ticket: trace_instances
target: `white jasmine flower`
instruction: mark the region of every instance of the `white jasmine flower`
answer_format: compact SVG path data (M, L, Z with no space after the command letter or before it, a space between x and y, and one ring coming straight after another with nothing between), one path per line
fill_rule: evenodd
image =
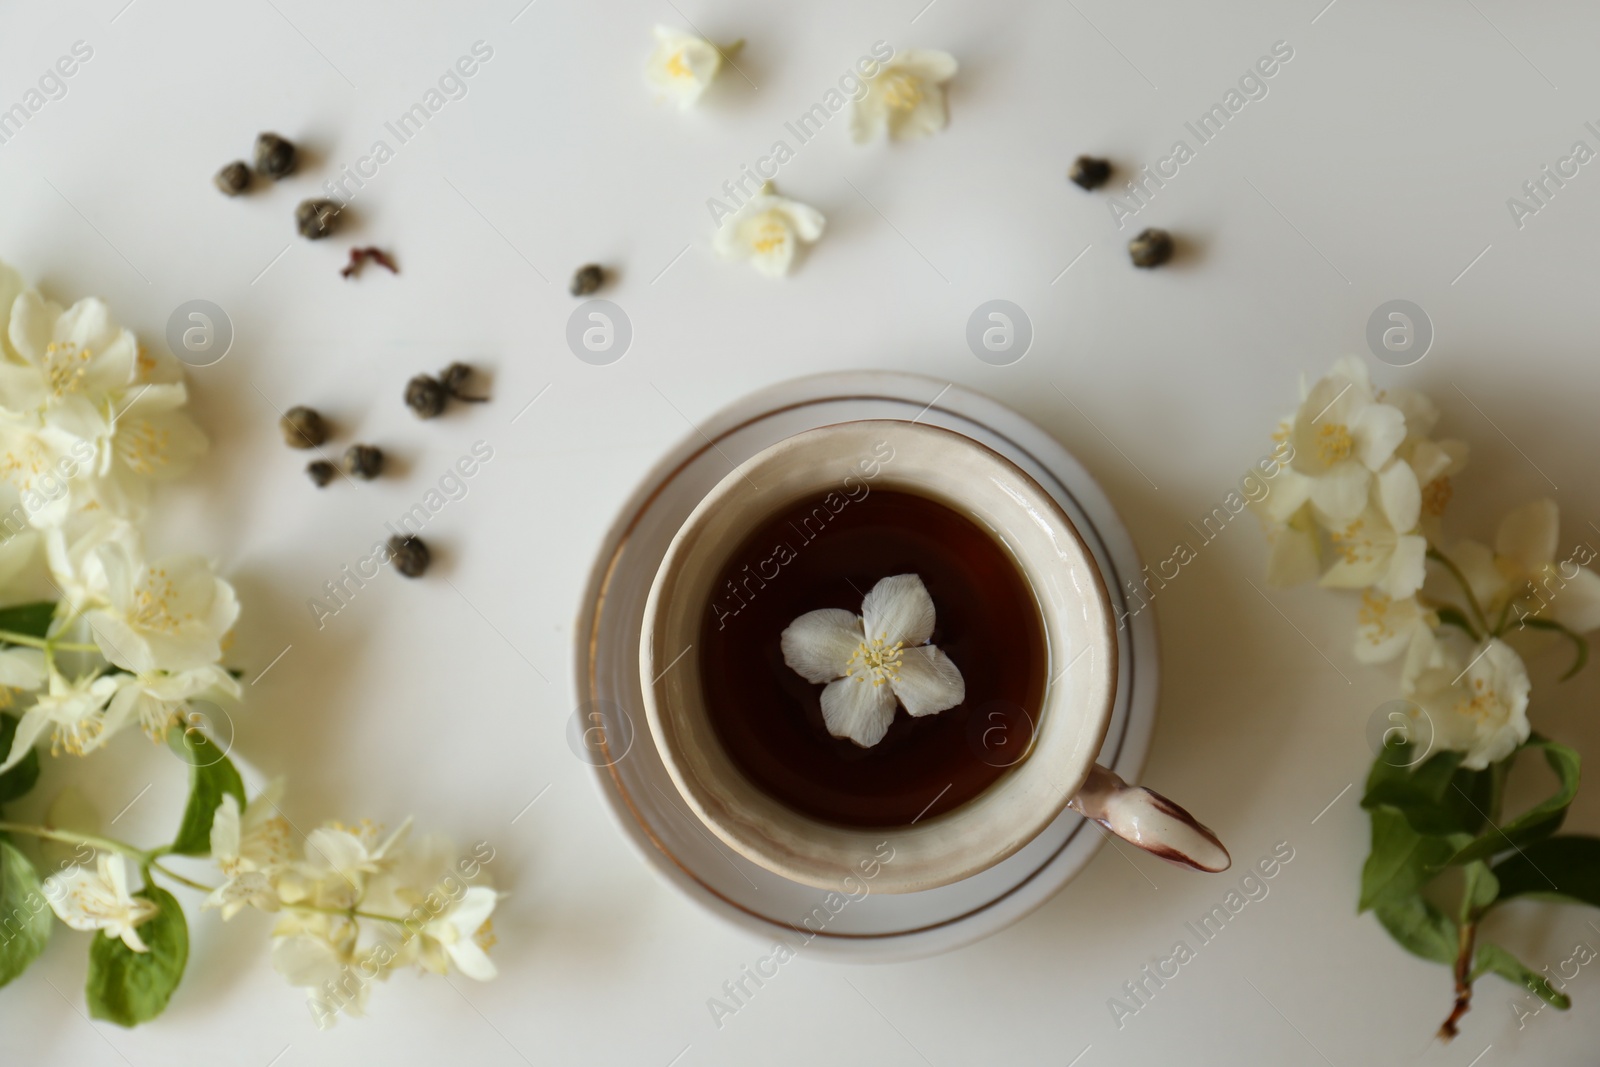
M657 25L654 31L657 43L646 64L646 79L662 96L677 103L680 109L687 110L697 102L719 73L723 55L715 45L696 36Z
M104 585L97 591L99 603L84 614L95 641L109 661L126 670L142 674L156 670L183 671L209 666L221 659L221 641L238 617L239 607L232 587L213 573L210 563L200 556L183 556L146 564L135 544L124 540L107 542L95 550Z
M1334 549L1339 558L1322 576L1321 585L1338 588L1362 588L1370 585L1391 598L1404 598L1415 594L1422 586L1426 576L1426 539L1418 534L1399 534L1379 509L1369 509L1342 530L1331 535Z
M170 479L186 472L208 447L206 436L181 409L187 402L187 392L183 383L148 383L136 386L123 397L119 397L100 443L100 457L95 469L98 476L87 484L87 493L114 513L127 514L143 507L148 498L150 481Z
M1466 753L1461 766L1478 771L1508 756L1530 735L1527 708L1531 685L1523 662L1505 642L1493 637L1464 653L1454 644L1429 633L1412 644L1402 677L1402 691L1423 709L1430 720L1435 746Z
M1371 585L1390 598L1406 598L1420 590L1426 577L1427 538L1415 533L1421 509L1420 487L1409 465L1399 459L1388 463L1373 484L1376 503L1370 503L1359 516L1343 528L1330 535L1339 558L1322 577L1322 585L1339 588L1361 588Z
M382 953L358 953L359 926L346 918L311 912L299 911L284 914L275 926L271 958L272 966L293 986L303 989L319 1030L332 1026L340 1014L363 1016L372 980L389 976Z
M72 483L61 475L63 471L84 473L86 468L73 452L92 457L95 446L36 414L15 412L0 408L0 474L15 492L29 523L37 527L60 526L73 508Z
M1542 499L1521 506L1506 515L1498 527L1494 548L1469 538L1456 542L1445 555L1461 572L1492 625L1504 614L1520 628L1530 618L1552 619L1579 634L1600 628L1600 575L1582 565L1593 561L1594 552L1581 542L1566 558L1559 560L1559 509L1552 500Z
M1358 634L1353 654L1358 661L1375 664L1392 661L1404 653L1425 633L1429 636L1439 624L1437 614L1422 607L1414 595L1395 599L1376 589L1363 590L1361 606L1358 613Z
M134 379L139 349L132 332L115 324L105 303L95 298L82 299L66 310L29 288L16 297L6 332L17 361L0 361L0 394L7 409L20 413L68 413L68 425L79 429L89 427L104 408L111 395L125 389Z
M279 893L284 902L339 907L350 906L364 897L369 876L384 872L403 858L403 849L411 827L410 817L396 831L380 841L377 825L366 820L354 828L332 823L311 831L306 838L304 860L280 880Z
M57 526L74 509L94 502L119 513L143 506L148 492L146 480L179 474L205 447L205 436L179 408L187 401L179 366L170 356L151 357L128 330L115 324L105 303L91 297L65 309L30 289L22 289L7 303L6 342L0 364L0 473L21 492L24 506L35 526ZM0 276L0 300L17 287L15 271Z
M1405 416L1398 407L1376 401L1364 363L1354 357L1344 357L1336 363L1330 375L1311 388L1295 415L1289 433L1294 449L1293 470L1311 479L1307 494L1320 522L1331 530L1342 530L1361 516L1369 501L1369 490L1375 473L1385 468L1406 436Z
M278 809L283 787L282 780L275 780L240 813L236 798L227 794L215 812L211 834L211 855L226 879L204 902L204 907L220 909L225 921L247 906L269 911L278 910L279 898L275 883L276 877L289 867L291 860L289 844L290 825Z
M74 616L103 601L107 593L108 580L98 551L104 544L122 543L130 553L138 554L141 550L138 532L125 518L94 509L75 513L64 523L42 531L51 583L58 590L63 614Z
M156 671L113 676L119 687L109 703L105 717L105 728L109 736L135 720L152 740L161 740L172 725L180 721L190 699L210 694L224 694L238 698L241 691L237 681L219 665L209 665L175 673Z
M498 971L486 953L495 941L490 917L500 897L490 886L468 885L456 852L448 840L435 834L412 846L403 857L369 885L364 908L404 918L404 934L398 962L413 963L432 973L445 974L452 962L463 974L480 981L492 980Z
M1585 547L1558 562L1559 540L1559 510L1554 500L1542 499L1525 504L1506 515L1498 527L1495 548L1495 563L1506 584L1498 599L1509 599L1521 605L1517 617L1548 617L1579 634L1600 628L1600 575L1578 564L1592 560L1595 553Z
M724 258L749 260L760 272L770 277L781 277L790 271L798 243L811 243L821 237L826 221L818 209L775 194L771 182L763 186L761 192L744 203L718 230L715 236L715 248Z
M43 888L45 896L57 916L69 927L82 931L103 930L106 936L118 938L133 952L143 953L149 950L134 929L159 914L159 908L153 901L132 896L129 891L126 860L120 855L100 853L96 873L75 865L45 881Z
M866 93L855 102L852 113L851 133L858 143L864 143L885 130L891 140L926 136L944 128L948 121L944 84L957 74L958 64L954 57L942 51L913 50L892 58L866 81Z
M420 933L420 962L424 968L437 974L446 974L446 959L465 975L479 981L489 981L497 976L497 969L486 950L493 942L491 916L499 896L491 887L473 886L466 889L459 899L449 904L443 913L423 927Z
M51 673L47 688L23 714L15 730L11 751L0 768L1 773L23 758L47 727L54 726L52 749L82 755L103 745L108 738L103 715L106 705L118 688L118 682L112 677L87 675L70 681L57 673Z
M861 747L870 747L881 741L894 717L898 700L913 717L933 714L960 704L965 697L964 681L958 668L939 648L927 644L937 620L933 602L918 574L904 574L882 579L865 595L861 617L840 609L820 609L799 617L781 634L781 646L786 664L812 683L827 683L820 700L826 726L833 737L848 738Z

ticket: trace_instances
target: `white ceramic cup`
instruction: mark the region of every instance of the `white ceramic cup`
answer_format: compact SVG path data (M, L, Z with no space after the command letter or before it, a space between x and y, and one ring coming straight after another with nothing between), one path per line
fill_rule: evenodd
M1106 586L1090 552L1064 512L1041 486L1001 455L956 432L905 421L875 420L837 424L797 434L757 454L716 485L682 525L661 563L646 604L639 656L647 718L663 761L684 800L717 837L746 858L793 881L828 889L847 887L870 870L874 891L904 893L947 885L993 866L1025 846L1069 805L1139 847L1179 864L1206 871L1223 871L1231 862L1220 840L1184 810L1153 791L1131 786L1095 762L1112 715L1117 675L1114 622ZM823 822L791 809L750 783L725 752L705 709L698 656L683 653L697 642L727 557L756 526L801 499L848 487L847 481L911 493L951 507L989 532L1006 549L1037 602L1043 620L1050 675L1028 753L979 796L947 812L892 829L847 827ZM892 840L892 862L881 862L885 838Z

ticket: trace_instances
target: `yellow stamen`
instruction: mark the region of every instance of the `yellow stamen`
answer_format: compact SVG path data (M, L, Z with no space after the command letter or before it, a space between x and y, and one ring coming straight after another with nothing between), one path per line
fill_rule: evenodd
M694 78L693 72L686 64L684 60L684 52L680 50L672 55L665 64L665 68L668 74L675 78Z
M94 746L104 729L103 719L97 716L70 724L57 725L52 736L51 753L53 757L64 751L74 756L82 756Z
M1358 623L1365 630L1369 631L1366 635L1370 643L1377 644L1396 634L1389 620L1394 601L1388 596L1370 588L1362 592L1362 600L1358 613Z
M777 212L769 211L760 216L755 222L756 233L751 242L752 248L758 253L765 255L780 249L789 241L788 229Z
M1369 562L1376 558L1374 541L1371 536L1364 534L1364 519L1357 519L1343 531L1330 534L1333 547L1345 563Z
M76 391L87 374L87 366L94 356L92 350L80 347L73 342L49 342L46 347L44 370L54 396L59 398Z
M1472 679L1472 696L1457 703L1455 710L1459 713L1480 720L1484 720L1497 710L1500 703L1497 692L1488 686L1487 680L1481 678Z
M1327 424L1320 427L1317 434L1316 449L1318 457L1325 463L1332 464L1348 458L1351 454L1354 443L1349 428L1342 424Z
M134 603L129 615L129 622L137 628L168 634L177 634L185 624L195 621L192 613L174 614L172 607L178 596L178 590L164 568L153 568L146 573L143 581L134 593Z
M903 72L893 72L884 75L882 93L885 102L889 108L899 111L909 111L916 107L924 98L920 80Z
M1442 515L1453 495L1453 487L1448 477L1440 476L1422 488L1422 508L1424 513L1437 517Z
M887 632L869 642L861 642L846 664L846 675L862 682L870 681L875 687L898 680L900 667L903 657L904 641L886 644Z

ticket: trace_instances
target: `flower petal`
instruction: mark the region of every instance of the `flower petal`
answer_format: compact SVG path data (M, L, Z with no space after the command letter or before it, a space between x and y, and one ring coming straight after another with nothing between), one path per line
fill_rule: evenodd
M1325 525L1333 529L1342 529L1359 517L1367 504L1370 473L1361 463L1348 460L1336 464L1321 476L1314 479L1310 492L1311 503L1320 513Z
M29 289L23 291L13 302L8 330L9 339L15 351L32 364L43 365L52 337L54 326L62 313L60 306L44 299L37 291Z
M1499 720L1479 725L1480 739L1461 765L1479 771L1508 755L1529 736L1530 728L1526 713L1531 685L1523 660L1506 643L1498 639L1490 639L1482 655L1476 656L1468 669L1466 683L1469 692L1486 691L1494 697Z
M1259 514L1276 523L1288 522L1294 514L1310 497L1313 479L1284 465L1278 472L1261 483L1268 487L1268 495L1251 504ZM1256 475L1252 472L1244 477L1253 479Z
M938 50L908 50L892 61L889 68L903 70L933 84L943 83L954 77L959 69L959 65L955 57L946 52Z
M113 334L109 307L97 298L90 297L78 301L65 311L55 325L55 339L59 342L68 342L80 348L95 350L102 349Z
M8 770L26 756L48 724L47 710L35 705L23 714L15 730L10 751L0 765L0 773Z
M1560 587L1553 604L1552 612L1554 619L1577 633L1584 633L1600 628L1600 576L1585 568L1579 568L1573 577L1567 579L1558 565L1558 576L1567 583Z
M22 690L34 690L42 686L47 678L47 670L43 650L27 648L8 648L0 651L0 686Z
M464 892L460 901L448 918L464 935L471 935L489 919L497 904L499 895L494 889L481 885L470 887Z
M832 736L849 739L860 747L869 748L881 741L894 717L896 702L894 691L887 685L874 685L870 679L859 676L838 679L826 686L821 695L821 706L826 726Z
M104 885L96 873L82 866L72 865L63 871L46 879L43 886L44 896L59 919L72 929L83 931L95 930L100 927L99 918L84 906L86 900L93 899L98 905L104 896Z
M1405 418L1408 436L1415 438L1424 437L1432 431L1439 418L1438 408L1430 398L1418 391L1402 388L1392 388L1385 391L1384 402L1399 409Z
M786 200L783 205L783 211L787 215L795 234L799 239L808 243L814 242L820 238L824 230L826 219L819 210L809 205L793 200Z
M705 91L720 69L722 54L714 45L697 37L659 26L654 29L658 44L646 63L646 79L662 92L676 100L682 110L691 107Z
M782 632L780 641L785 663L808 681L814 683L824 683L841 677L847 673L847 663L863 641L862 621L851 612L840 609L820 609L801 616Z
M497 968L485 951L469 936L448 946L447 950L451 959L462 974L477 981L486 982L495 978L498 973Z
M1359 412L1350 427L1356 457L1371 470L1376 471L1385 465L1406 436L1405 418L1400 409L1387 404L1374 403L1367 406Z
M890 136L895 139L905 139L921 137L937 132L948 126L948 114L944 92L938 85L927 84L923 86L921 100L909 110L891 109L888 115L888 125Z
M1413 596L1423 585L1426 575L1427 538L1417 535L1402 535L1397 540L1384 577L1377 584L1378 589L1395 600Z
M1409 461L1420 484L1426 484L1447 473L1453 462L1450 453L1438 442L1424 440L1416 443L1410 452Z
M1454 544L1446 557L1461 570L1479 603L1487 610L1494 610L1507 588L1507 580L1495 564L1494 553L1487 545L1468 539L1464 539Z
M871 92L853 102L850 124L852 138L857 143L867 143L886 125L886 108L880 96Z
M1498 554L1514 561L1522 572L1529 575L1536 574L1555 558L1558 547L1559 531L1559 508L1553 500L1546 498L1524 504L1507 514L1498 527L1495 547Z
M225 793L214 813L210 839L212 857L218 861L235 859L239 856L241 840L241 815L236 797L230 793Z
M1361 662L1371 664L1389 662L1404 653L1412 642L1415 628L1422 622L1422 611L1415 598L1395 600L1379 593L1368 593L1363 596L1357 639L1354 648L1354 657Z
M1457 439L1447 439L1439 439L1435 444L1444 451L1450 460L1449 466L1442 473L1447 476L1452 476L1461 472L1465 467L1468 461L1470 453L1470 447L1467 442Z
M1389 523L1396 531L1404 533L1416 529L1421 513L1421 489L1416 475L1408 463L1402 460L1394 460L1376 477L1380 504Z
M306 934L275 938L270 956L272 966L291 985L299 987L319 987L325 982L336 982L343 976L341 962L334 948L325 941Z
M881 579L866 595L862 608L863 626L868 639L882 639L887 646L901 641L907 646L923 644L931 637L936 619L934 603L919 575L902 574Z
M935 646L921 646L905 649L897 675L891 680L890 686L910 715L918 717L937 713L960 704L965 698L964 680L959 670L946 654Z
M796 248L795 234L780 214L771 211L770 218L754 220L742 228L751 263L757 270L768 277L779 278L787 274L794 261Z

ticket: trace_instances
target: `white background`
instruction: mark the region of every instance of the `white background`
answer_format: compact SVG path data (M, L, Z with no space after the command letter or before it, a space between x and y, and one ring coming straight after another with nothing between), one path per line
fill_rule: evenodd
M493 843L495 882L510 893L497 917L499 981L398 977L375 992L369 1016L322 1034L267 962L267 921L197 916L188 975L164 1018L132 1033L82 1018L85 937L59 929L44 959L0 995L0 1043L7 1063L289 1065L317 1063L891 1064L1592 1063L1600 985L1591 965L1570 985L1576 1009L1515 1022L1519 990L1488 977L1455 1045L1429 1044L1451 998L1447 972L1403 954L1353 903L1367 832L1354 783L1370 761L1362 726L1396 681L1351 659L1352 598L1315 589L1259 592L1264 541L1251 522L1235 523L1159 596L1166 694L1145 781L1187 803L1229 843L1239 869L1287 841L1296 857L1224 933L1119 1031L1105 1002L1234 885L1108 850L1040 912L990 940L939 959L862 969L797 959L719 1030L705 1001L768 947L720 924L655 880L605 817L589 773L565 746L572 628L583 577L612 514L658 454L718 407L763 384L832 367L909 369L990 392L1055 433L1103 481L1147 559L1160 559L1262 453L1306 374L1364 346L1367 316L1386 299L1416 300L1438 329L1427 359L1377 379L1429 390L1477 455L1457 488L1456 529L1488 537L1497 511L1546 492L1562 504L1564 546L1598 540L1592 411L1600 377L1593 351L1600 173L1588 166L1519 231L1505 203L1599 119L1595 10L1572 3L1150 2L740 4L732 1L401 3L4 2L0 30L0 106L8 106L79 39L94 56L0 152L0 253L61 301L99 294L153 346L179 303L204 297L226 308L238 337L226 360L191 374L194 411L215 442L204 466L166 497L160 547L213 553L246 605L230 659L258 680L233 718L251 781L286 772L295 823L367 816ZM829 232L789 280L774 282L712 256L706 197L758 156L876 40L956 54L950 129L924 142L856 147L839 117L779 174L780 189L823 210ZM1180 260L1156 273L1132 270L1103 193L1083 194L1063 174L1079 151L1108 155L1122 170L1155 161L1278 40L1295 56L1138 217L1180 236ZM480 439L495 457L426 529L437 563L419 583L386 574L319 630L306 603ZM293 205L358 156L479 39L494 56L358 196L353 228L315 246L293 236ZM52 763L40 796L82 780L109 818L161 771L116 829L161 841L182 802L176 773L128 736L87 763ZM656 106L640 75L655 22L750 43L696 112ZM278 438L276 408L314 403L338 425L337 446L371 440L390 454L393 476L315 491ZM591 259L608 265L636 335L626 358L607 368L581 364L564 345L570 271ZM1537 968L1600 940L1592 910L1527 905L1493 932ZM1600 670L1557 689L1560 653L1535 664L1535 723L1595 755ZM494 403L419 424L399 400L405 379L456 358L488 370ZM302 174L233 201L210 178L267 128L304 145ZM1019 303L1037 331L1028 357L1005 369L980 364L963 340L971 309L996 296ZM337 269L352 241L394 249L404 273L341 281ZM1592 789L1568 824L1593 832L1600 809Z

